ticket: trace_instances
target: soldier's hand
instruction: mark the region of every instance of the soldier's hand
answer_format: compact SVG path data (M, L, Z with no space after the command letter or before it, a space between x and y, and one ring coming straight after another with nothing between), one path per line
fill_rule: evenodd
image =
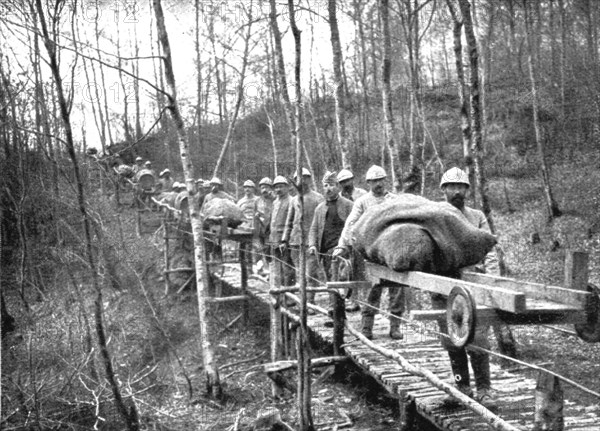
M308 254L311 255L315 255L317 254L317 250L315 246L312 246L308 248Z
M335 248L332 254L333 259L334 258L343 257L347 256L348 252L347 248L342 246L339 246Z

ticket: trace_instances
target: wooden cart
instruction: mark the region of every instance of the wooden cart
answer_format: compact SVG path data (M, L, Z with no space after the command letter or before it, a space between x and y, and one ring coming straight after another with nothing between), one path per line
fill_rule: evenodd
M447 310L419 310L411 312L411 317L416 320L433 320L446 319L450 341L457 347L463 347L473 339L475 328L478 323L500 321L510 324L574 324L576 331L580 338L588 342L600 342L600 322L598 317L600 308L599 289L588 282L588 254L580 252L569 252L566 257L565 268L565 287L519 281L514 279L470 272L463 272L460 279L452 278L415 271L397 272L387 267L371 263L366 263L367 279L374 283L390 281L433 293L441 294L448 297Z

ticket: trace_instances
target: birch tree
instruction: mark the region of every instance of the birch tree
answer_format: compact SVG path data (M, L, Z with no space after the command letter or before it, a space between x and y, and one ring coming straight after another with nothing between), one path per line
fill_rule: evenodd
M184 122L179 108L176 85L171 54L171 50L162 7L160 0L153 0L153 6L156 19L157 33L158 40L162 48L162 58L166 83L169 93L167 97L168 101L168 108L176 128L181 161L190 202L190 215L194 245L194 251L201 344L203 364L203 370L207 392L215 398L219 399L222 395L222 389L215 357L209 335L206 299L208 295L207 287L203 280L208 280L209 272L205 261L204 242L202 227L202 221L200 215L199 196L194 179L194 167L190 157Z

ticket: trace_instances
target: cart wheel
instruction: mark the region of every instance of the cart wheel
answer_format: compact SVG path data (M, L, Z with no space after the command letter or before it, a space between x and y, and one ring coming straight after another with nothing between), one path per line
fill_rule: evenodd
M446 318L449 338L451 343L456 347L461 348L472 341L475 333L476 321L476 308L475 303L468 289L460 286L455 286L452 289L447 302L447 307Z
M592 293L592 297L587 312L587 322L583 324L575 324L575 328L576 332L581 339L587 342L593 343L594 342L600 342L600 320L599 316L600 310L600 289L596 286L590 283L587 285L587 291Z

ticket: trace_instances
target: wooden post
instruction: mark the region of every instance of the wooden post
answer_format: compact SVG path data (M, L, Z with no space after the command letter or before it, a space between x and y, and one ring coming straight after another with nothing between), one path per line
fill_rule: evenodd
M169 280L169 271L170 267L169 260L169 223L166 218L163 218L164 236L164 256L165 268L164 275L165 291L164 296L168 295L170 287Z
M563 392L558 378L542 371L540 371L538 376L535 393L535 403L534 424L533 431L564 431L563 400Z
M406 396L399 400L399 431L410 431L415 429L416 411L415 401L407 396Z
M241 283L242 295L247 296L248 276L247 255L247 249L248 243L245 241L240 241L239 246L240 267L241 273ZM242 305L243 309L243 313L242 322L245 327L248 317L248 300L244 300Z
M289 342L290 338L289 325L290 323L288 318L287 315L283 315L282 318L283 343L283 354L286 359L291 359L291 351Z
M333 303L333 326L334 324L333 333L333 345L334 355L337 356L341 355L341 347L344 342L344 322L346 317L345 314L345 300L340 294L330 293L330 297Z
M270 332L271 354L271 361L274 362L281 360L282 337L281 332L282 322L280 308L282 298L281 294L272 295L270 303ZM275 268L279 263L274 257L270 264L270 271L269 280L271 289L277 289L281 288L281 280L279 270ZM283 393L283 388L277 382L273 381L272 386L272 396L279 398Z
M586 252L567 250L565 258L565 269L564 273L565 277L565 287L567 288L579 290L587 290L589 270L588 269L588 263L589 257Z

